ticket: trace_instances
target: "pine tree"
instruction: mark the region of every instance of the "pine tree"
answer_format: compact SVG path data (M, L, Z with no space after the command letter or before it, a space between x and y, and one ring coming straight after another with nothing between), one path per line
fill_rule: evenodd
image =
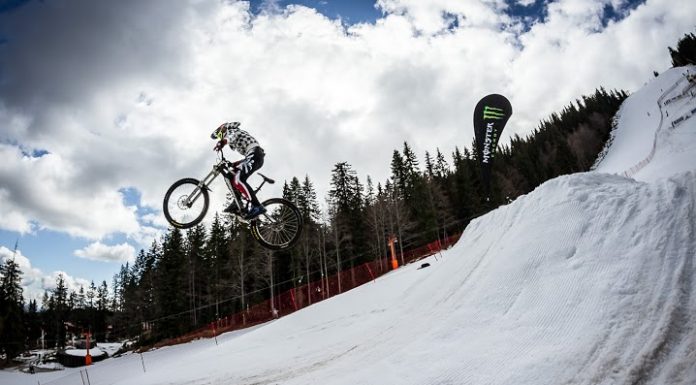
M401 155L398 150L394 150L392 155L391 168L391 179L393 183L395 192L400 198L405 199L406 183L406 174L405 170L404 161Z
M77 301L77 294L74 290L70 290L68 297L68 311L69 313L73 311L76 307Z
M77 294L77 298L76 305L77 303L77 308L81 309L85 309L86 307L86 297L85 293L84 286L81 285Z
M364 246L366 245L365 228L363 224L362 207L362 186L358 179L357 174L347 162L341 162L336 164L332 172L331 184L331 188L329 192L329 201L332 208L330 212L332 219L337 250L343 247L348 254L352 256L359 256L368 249ZM351 258L351 265L356 260Z
M426 151L425 154L425 172L427 177L429 178L433 178L435 173L434 169L434 165L431 157L428 151Z
M91 281L91 283L86 294L86 303L88 307L88 308L93 309L95 305L95 299L97 295L97 289L94 283L94 281Z
M678 67L696 63L696 35L692 33L686 35L678 41L676 50L668 46L668 48L672 61L673 67Z
M126 264L121 266L118 274L113 277L113 286L114 294L112 303L112 307L115 312L123 312L124 308L126 290L128 286L131 279L130 270L130 265L127 261Z
M321 243L319 237L320 228L318 222L321 213L318 204L316 191L307 174L302 184L300 191L299 208L303 217L303 229L298 247L295 248L300 255L300 266L303 270L304 284L313 281L312 272L317 270L321 270ZM306 293L307 299L307 303L311 303L311 291ZM307 286L308 291L311 286Z
M8 363L23 351L25 347L24 341L26 335L26 331L24 323L23 298L23 290L21 286L21 272L18 265L14 260L7 258L0 267L0 350L4 352L6 364Z
M42 328L38 305L36 300L32 298L29 302L25 316L25 321L27 334L27 338L29 343L29 348L33 348L40 347L37 343L41 335L41 330Z
M293 284L293 288L302 282L304 271L303 265L304 259L303 252L296 247L283 254L287 254L287 258L285 258L287 268L282 270L286 271L287 278L291 280ZM300 183L298 177L293 177L290 183L284 190L283 198L292 202L298 207L304 218L307 204L303 195Z
M65 348L66 336L65 322L67 321L68 313L68 305L67 301L68 297L68 293L63 274L59 274L57 280L55 289L53 290L50 303L53 307L54 318L53 320L54 334L56 341L56 345L59 349Z
M205 259L205 243L206 235L204 225L198 225L187 231L186 251L186 255L188 262L188 290L189 306L191 313L192 325L199 325L199 315L197 309L204 304L203 300L206 296L207 292L207 282L206 278L208 271Z
M216 305L208 315L216 319L224 315L223 311L220 307L220 303L226 296L230 289L227 285L229 284L231 263L229 258L233 255L231 252L227 233L223 224L220 219L219 215L216 213L211 226L208 239L206 243L206 249L205 253L210 276L209 291L207 301ZM235 245L243 242L239 237L235 237L236 240ZM234 230L236 226L235 222L231 225Z
M301 187L301 193L303 198L300 206L303 217L305 223L318 223L320 216L320 212L315 188L308 175L306 175Z
M223 282L225 286L225 292L227 296L239 298L237 302L238 307L234 308L230 306L224 307L227 312L234 311L242 311L247 309L249 302L249 297L248 293L258 279L257 275L263 275L266 273L260 270L258 264L258 260L264 258L255 252L249 232L242 228L241 224L238 224L229 230L236 234L233 241L228 245L229 263L229 270L225 270Z
M414 242L421 243L428 241L437 234L437 228L433 206L423 202L429 202L429 194L424 175L420 173L418 159L408 143L404 141L403 157L399 156L398 151L394 151L392 162L392 173L394 180L394 185L398 187L397 192L397 198L402 200L404 206L408 209L404 216L399 215L399 224L415 222L412 232L404 232L401 227L401 247L410 245ZM431 158L426 153L426 174L432 175L434 171Z
M163 337L171 337L179 335L186 330L189 325L184 321L187 308L186 294L187 280L186 268L187 268L183 237L179 229L172 229L165 237L162 256L158 268L158 277L157 281L158 301L160 305L159 323L157 327L158 333Z
M144 307L142 288L141 283L144 272L147 259L145 251L141 248L130 270L128 284L126 285L124 297L125 303L124 308L124 312L126 316L126 323L129 335L137 335L140 324L145 321L143 313Z
M403 253L403 245L407 233L408 235L415 225L415 223L409 220L408 210L398 193L396 185L390 184L388 180L385 185L386 208L387 214L386 213L387 221L388 237L397 236L399 253L401 264L404 264Z
M156 290L157 268L157 264L161 257L161 248L157 240L153 240L153 241L145 256L146 257L144 269L139 284L141 290L143 309L143 318L146 322L154 318L158 312L158 306Z
M450 169L448 164L444 156L438 148L436 154L436 163L434 167L434 173L437 178L441 180L447 178L450 174Z
M372 241L369 243L372 245L371 252L380 262L380 269L387 267L382 264L386 248L384 210L385 205L381 186L379 183L375 192L372 180L368 175L366 186L366 194L365 205L366 221L373 234Z
M108 306L109 300L109 293L107 283L104 279L96 291L96 305L93 324L94 338L98 341L106 341L107 337L107 319L109 312Z
M452 198L452 204L455 210L455 214L464 226L481 210L481 199L478 191L481 191L480 187L480 176L478 164L473 158L469 150L465 148L463 154L457 147L453 153L454 165L454 171L451 177L450 189Z

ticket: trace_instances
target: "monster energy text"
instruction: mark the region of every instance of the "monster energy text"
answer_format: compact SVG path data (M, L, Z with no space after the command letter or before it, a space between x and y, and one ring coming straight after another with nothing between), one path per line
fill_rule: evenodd
M504 118L505 116L503 109L494 107L484 106L483 113L483 118L484 120L489 119L495 119L499 120Z
M490 158L492 158L492 153L491 146L494 145L495 139L494 134L494 123L492 122L486 125L486 132L484 141L483 145L482 158L482 163L489 163Z

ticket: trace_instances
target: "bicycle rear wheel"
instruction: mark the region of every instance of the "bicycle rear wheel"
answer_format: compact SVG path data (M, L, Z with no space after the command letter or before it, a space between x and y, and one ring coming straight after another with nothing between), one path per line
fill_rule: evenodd
M259 216L251 222L251 229L253 237L263 246L272 250L281 250L289 248L298 240L302 230L303 223L301 213L294 204L287 200L280 198L272 198L262 203L266 209L266 213Z
M168 190L165 195L163 203L163 210L165 217L170 224L176 228L185 229L195 226L202 221L207 211L209 204L209 198L208 191L204 188L199 187L199 180L192 178L185 178L174 183Z

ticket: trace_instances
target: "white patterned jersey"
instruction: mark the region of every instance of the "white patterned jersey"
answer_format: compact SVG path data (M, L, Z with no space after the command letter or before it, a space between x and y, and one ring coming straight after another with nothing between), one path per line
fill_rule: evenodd
M259 146L259 144L256 139L247 132L243 130L237 128L228 130L228 142L231 149L238 152L243 155L247 155L255 148Z
M232 150L236 151L245 156L249 154L255 148L260 146L257 140L247 132L239 128L239 124L229 123L225 123L219 128L223 128L223 138L227 138L229 146Z

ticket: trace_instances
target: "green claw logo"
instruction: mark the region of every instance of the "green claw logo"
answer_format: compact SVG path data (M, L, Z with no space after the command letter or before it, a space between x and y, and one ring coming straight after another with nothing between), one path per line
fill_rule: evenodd
M486 120L490 120L495 119L499 120L504 118L505 116L503 109L494 107L484 106L483 113L483 119Z

